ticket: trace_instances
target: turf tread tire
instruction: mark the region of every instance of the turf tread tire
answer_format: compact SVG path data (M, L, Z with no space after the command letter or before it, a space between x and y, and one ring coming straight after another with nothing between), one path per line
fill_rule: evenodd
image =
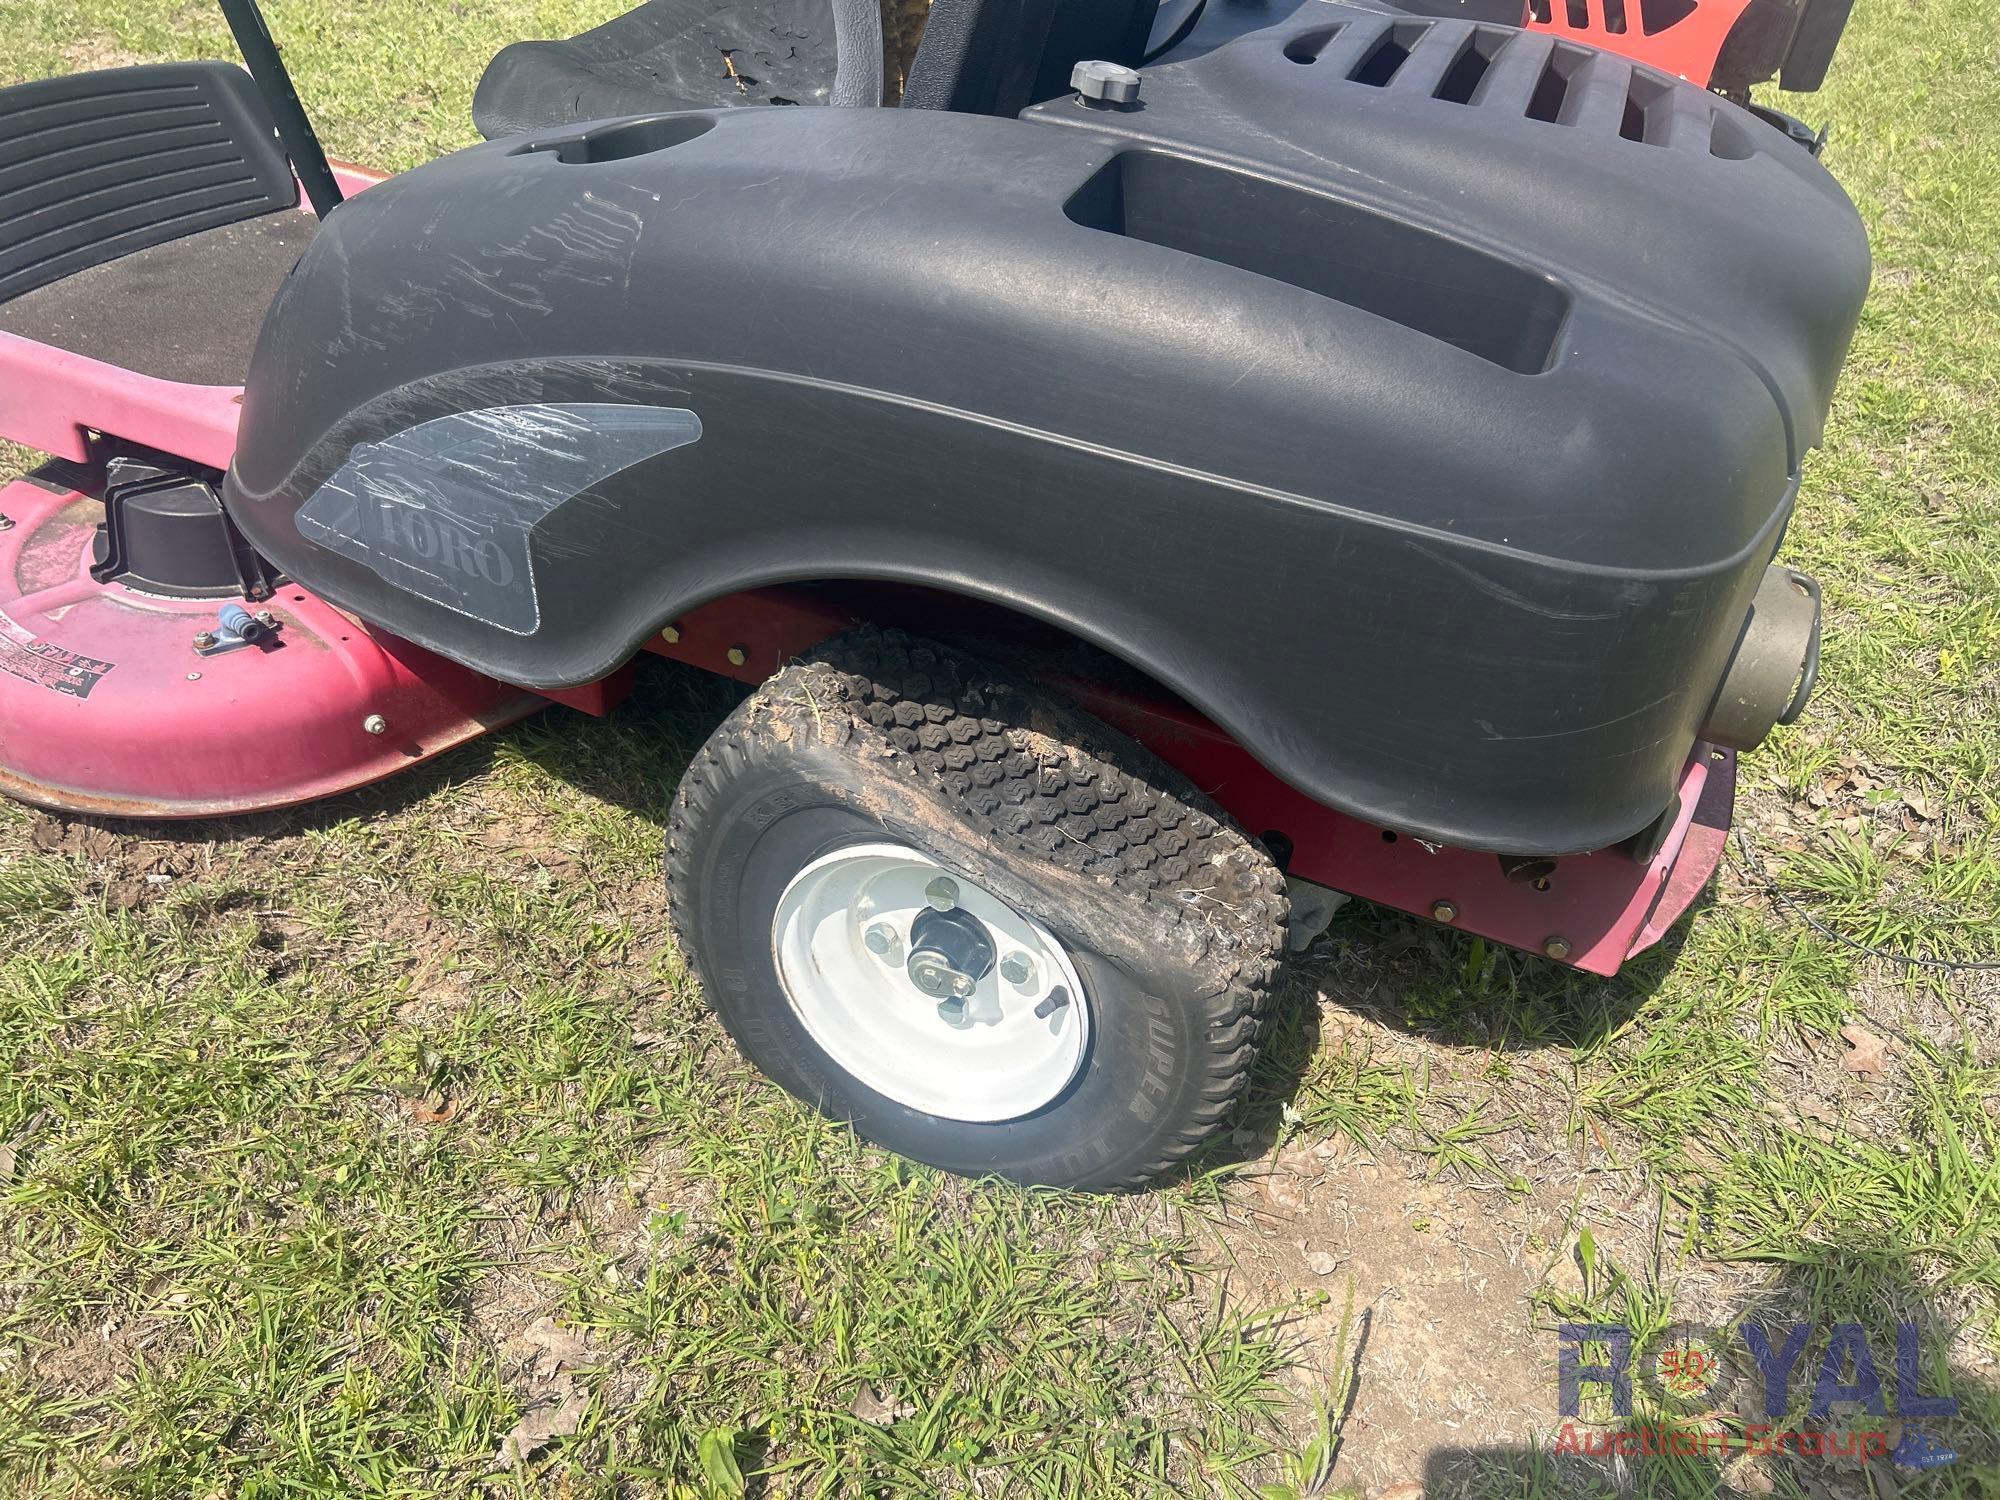
M1242 1098L1274 1002L1289 907L1282 877L1268 856L1182 775L1104 723L986 662L897 630L868 626L832 639L769 680L740 705L693 758L676 795L667 834L668 912L678 943L710 996L714 994L694 912L696 847L731 779L783 744L804 738L831 743L928 796L968 841L1027 871L1050 866L1098 886L1113 911L1150 942L1168 941L1200 997L1202 1032L1192 1104L1146 1158L1113 1178L1084 1184L1094 1188L1135 1189L1169 1170L1215 1132ZM711 1005L740 1044L746 1042L725 1007Z

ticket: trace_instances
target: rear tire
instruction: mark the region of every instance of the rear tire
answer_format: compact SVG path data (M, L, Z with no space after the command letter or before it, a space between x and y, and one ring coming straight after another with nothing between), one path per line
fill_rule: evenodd
M679 788L668 830L669 907L675 933L711 1004L750 1060L795 1095L895 1152L960 1173L1091 1189L1139 1187L1197 1148L1244 1093L1284 948L1285 885L1269 858L1178 774L1098 721L995 669L935 644L871 627L828 643L747 699L698 753ZM911 913L924 920L923 878L934 863L978 932L948 982L919 969ZM965 1001L917 986L963 982ZM1065 973L1084 993L1051 995Z

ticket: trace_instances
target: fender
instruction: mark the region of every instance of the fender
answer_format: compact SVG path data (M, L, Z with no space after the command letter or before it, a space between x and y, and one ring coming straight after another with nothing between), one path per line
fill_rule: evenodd
M479 146L376 187L333 214L274 304L253 364L227 503L246 535L299 581L375 623L505 681L556 689L601 677L677 614L742 589L806 580L888 580L948 589L1053 622L1131 662L1193 703L1301 792L1373 822L1464 847L1556 854L1604 847L1650 823L1667 803L1789 514L1800 453L1815 440L1867 277L1854 211L1811 157L1717 98L1660 78L1681 133L1635 141L1612 119L1566 123L1369 86L1291 60L1280 27L1146 76L1147 108L1107 120L1064 100L1016 121L912 111L739 110L639 118ZM1382 15L1331 4L1358 47Z

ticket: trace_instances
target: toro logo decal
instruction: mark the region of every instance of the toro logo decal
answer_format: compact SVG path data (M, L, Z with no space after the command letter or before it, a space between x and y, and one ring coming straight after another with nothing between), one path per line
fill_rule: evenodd
M488 408L431 419L379 441L354 445L345 462L300 509L297 520L302 538L363 564L394 588L514 634L531 635L541 623L532 543L535 530L560 507L621 470L701 438L701 421L689 409L603 403L540 403Z
M492 535L475 536L446 516L434 514L413 505L385 501L380 507L379 518L382 537L400 556L434 561L440 566L463 577L476 576L497 589L511 588L518 572L505 547Z

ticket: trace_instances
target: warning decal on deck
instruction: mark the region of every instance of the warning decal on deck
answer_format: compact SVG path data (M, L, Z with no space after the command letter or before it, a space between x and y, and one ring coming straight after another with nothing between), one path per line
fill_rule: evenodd
M0 671L18 679L81 699L87 697L98 682L114 667L115 663L81 655L35 637L10 620L0 615Z

